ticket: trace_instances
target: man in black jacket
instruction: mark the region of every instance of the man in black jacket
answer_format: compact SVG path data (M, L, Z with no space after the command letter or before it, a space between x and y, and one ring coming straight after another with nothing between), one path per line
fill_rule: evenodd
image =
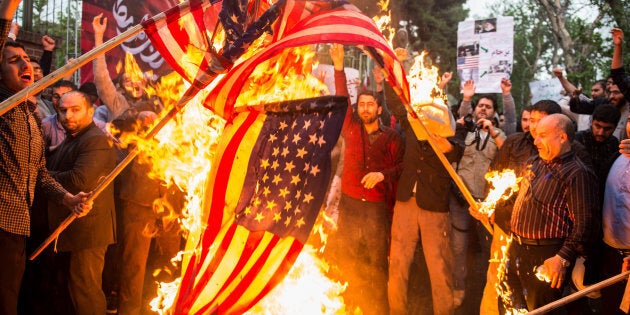
M413 131L407 117L407 113L402 105L392 102L391 108L397 120L401 125L406 136L405 150L402 175L399 179L392 225L392 236L390 254L388 293L391 315L406 313L409 271L417 243L421 241L430 276L434 314L454 314L452 267L453 259L450 247L451 223L449 213L449 197L451 177L427 141L419 141ZM463 149L462 143L454 141L455 137L445 138L436 136L435 139L440 149L451 162L456 161Z
M108 245L114 243L115 227L115 214L113 192L113 186L109 185L95 200L92 211L86 216L78 219L59 235L56 245L58 252L67 252L69 261L68 284L71 298L77 314L104 314L106 310L105 296L101 288L105 253ZM73 91L65 94L61 99L59 105L60 120L67 133L67 137L48 161L48 168L52 176L70 192L91 191L98 185L99 181L113 170L116 164L115 152L107 137L92 121L93 110L89 97L82 92ZM69 215L68 211L54 204L50 204L48 211L50 229L56 228L61 221Z

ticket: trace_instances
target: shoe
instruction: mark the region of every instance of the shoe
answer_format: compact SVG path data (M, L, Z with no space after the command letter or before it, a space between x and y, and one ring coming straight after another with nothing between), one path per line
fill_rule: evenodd
M463 290L454 290L453 295L453 299L454 308L458 308L462 305L465 295L465 291Z
M118 304L118 299L117 292L112 291L107 297L106 299L107 305L106 314L109 314L114 315L118 314L117 308Z

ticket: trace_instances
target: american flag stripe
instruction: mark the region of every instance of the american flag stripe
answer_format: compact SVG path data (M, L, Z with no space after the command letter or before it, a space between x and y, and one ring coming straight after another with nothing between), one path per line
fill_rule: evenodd
M232 218L225 224L221 215L216 215L209 218L213 225L223 225L216 234L208 227L202 235L203 243L200 254L192 259L193 268L187 268L182 281L182 287L186 287L183 281L192 281L193 285L189 286L190 290L180 293L177 314L206 314L210 313L229 314L239 314L268 293L288 271L302 248L301 244L290 237L281 239L271 233L262 231L252 232L234 223ZM247 169L248 160L246 156L250 154L265 117L263 113L251 111L242 113L233 120L234 128L226 128L224 135L227 139L218 169ZM222 213L224 208L232 210L241 192L239 188L243 186L245 172L230 172L226 174L217 171L214 183L210 208L215 210L214 214ZM230 186L229 193L220 194L227 191ZM274 259L266 259L271 255ZM194 261L200 256L200 261ZM248 299L243 296L253 297Z
M285 37L270 45L254 56L234 66L230 76L223 77L217 84L205 101L205 105L219 115L227 119L233 114L236 101L245 82L242 78L247 78L253 71L256 65L268 59L283 49L324 42L335 42L350 45L368 45L376 48L381 53L389 55L389 62L384 65L390 79L408 99L408 85L401 65L396 59L395 55L371 19L358 12L349 10L335 10L315 16L310 16L295 27L301 26L305 28L288 32Z
M203 265L200 261L211 255L209 251L216 239L226 239L225 235L229 230L221 227L229 226L233 219L228 217L228 223L224 222L224 209L233 209L238 200L245 176L244 172L229 172L233 169L246 169L248 162L246 158L237 158L237 152L251 152L254 142L244 139L255 139L260 128L250 128L257 120L264 119L254 111L240 115L233 121L235 128L225 128L222 137L222 141L217 148L218 152L223 152L216 168L212 172L209 182L213 183L210 192L210 204L206 206L209 214L207 225L201 237L200 252L195 251L194 255L183 262L183 266L187 266L182 277L182 287L191 289L194 285L187 286L183 284L192 284L197 282L193 277L200 276L208 276L204 270L199 270L196 266ZM188 298L193 292L180 292L178 299L185 298L190 301L195 301ZM228 237L227 244L232 240Z
M388 80L409 100L408 88L402 65L397 61L394 53L370 18L363 15L349 3L340 7L337 1L313 1L287 0L280 19L273 25L274 40L252 57L237 62L224 77L208 75L209 60L206 41L214 26L208 24L208 16L202 17L201 10L196 9L204 0L191 0L191 8L175 12L170 24L151 23L147 33L161 53L169 56L165 59L192 84L189 95L212 83L212 89L203 104L227 120L210 176L206 203L203 208L207 214L207 226L200 236L196 249L190 258L185 257L182 280L175 306L175 314L241 314L255 304L283 279L297 257L309 234L283 234L309 232L314 218L311 211L308 217L303 217L297 209L290 210L285 224L287 229L273 231L286 236L280 237L269 232L258 230L253 216L236 218L236 206L249 201L254 191L244 185L254 180L250 158L261 130L275 130L264 126L267 115L253 110L236 114L234 104L245 82L256 66L284 49L310 44L335 42L345 44L372 47L375 55L383 61ZM328 162L315 154L307 161L319 161L327 169L319 176L304 174L302 178L318 183L329 176L329 151L322 150L320 143L319 152L327 152ZM314 132L326 132L328 150L337 142L331 127ZM186 10L196 15L194 24L181 22ZM298 189L295 198L305 206L308 202ZM307 207L319 210L323 196ZM217 14L219 5L206 9L206 15ZM343 115L330 125L340 127ZM267 224L272 224L270 214L266 212ZM264 228L281 229L280 224ZM304 219L309 220L309 225L303 228ZM324 195L318 190L316 196ZM321 184L310 184L317 187Z
M208 45L205 39L206 30L203 21L203 14L189 14L196 11L202 12L203 8L203 3L199 0L191 0L188 4L184 3L180 6L176 6L165 12L167 18L156 21L151 18L142 23L147 34L156 34L151 37L160 40L152 40L153 46L160 52L162 56L173 68L177 72L188 82L193 83L200 72L207 68L207 63L204 59L203 49Z

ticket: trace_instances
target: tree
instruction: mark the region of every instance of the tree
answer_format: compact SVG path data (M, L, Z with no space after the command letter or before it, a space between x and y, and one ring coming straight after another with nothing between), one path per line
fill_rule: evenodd
M528 82L550 76L552 67L559 66L566 69L569 80L575 84L590 88L591 84L603 74L607 74L610 63L611 45L605 45L600 31L605 15L592 6L588 7L573 5L567 0L530 0L525 2L519 1L507 1L492 7L495 15L513 16L515 20L515 62L513 76L513 94L518 107L522 107L530 102ZM593 14L577 14L586 12L594 9ZM593 20L587 20L584 16L590 16Z

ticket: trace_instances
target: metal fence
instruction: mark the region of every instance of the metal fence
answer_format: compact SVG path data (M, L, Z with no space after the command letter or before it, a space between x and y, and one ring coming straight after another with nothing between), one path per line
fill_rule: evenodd
M17 38L22 41L33 45L28 53L37 56L38 49L38 45L41 46L41 38L44 34L53 37L56 42L56 46L53 63L53 68L57 68L64 65L68 58L77 56L81 54L80 45L82 2L79 0L23 0L17 11L14 19L20 26L20 30Z

